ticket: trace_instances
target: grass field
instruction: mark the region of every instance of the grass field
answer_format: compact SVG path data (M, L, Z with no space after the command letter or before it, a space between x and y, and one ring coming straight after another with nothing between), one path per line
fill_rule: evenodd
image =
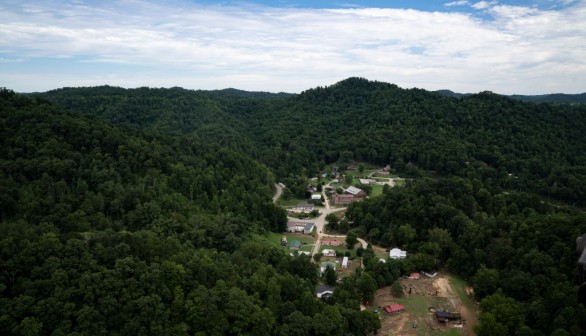
M306 204L308 203L308 199L302 199L292 198L288 200L284 200L283 198L279 198L276 203L277 205L286 207L290 207L295 206L299 204Z
M462 303L469 311L473 312L477 309L474 304L466 292L467 283L461 279L452 275L450 278L450 283L457 296L458 296Z
M334 250L339 253L344 254L347 252L345 251L350 251L352 257L356 257L356 250L349 250L344 246L331 246L321 245L320 249L320 253L323 249L330 249Z
M305 235L292 233L278 233L270 232L264 235L260 235L256 234L251 236L251 240L260 243L276 247L281 247L281 237L286 235L288 243L293 240L297 240L306 244L301 246L300 251L308 251L310 252L312 248L315 241L313 237L309 235ZM291 252L287 247L283 250L287 253Z
M370 194L370 197L373 197L381 195L383 191L383 185L374 184L370 186L372 186L372 190Z

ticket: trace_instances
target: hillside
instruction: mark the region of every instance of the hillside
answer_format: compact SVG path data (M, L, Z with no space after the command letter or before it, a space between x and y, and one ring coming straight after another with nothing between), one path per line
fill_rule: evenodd
M264 166L242 154L217 144L161 134L106 122L97 118L70 112L41 99L31 99L3 89L0 94L0 335L122 334L127 335L161 334L180 335L203 333L226 335L251 335L288 334L290 330L305 330L305 334L364 334L377 328L376 320L358 310L358 293L349 293L346 306L328 306L315 298L316 268L308 259L289 257L276 248L248 242L248 235L284 230L285 212L272 204L274 177ZM354 322L342 325L343 318Z
M450 271L469 282L482 309L477 335L582 335L586 329L586 309L576 300L574 239L586 231L586 215L580 209L586 205L586 105L529 103L486 92L459 97L351 77L331 86L314 88L295 95L233 90L203 91L146 88L126 89L113 87L67 88L22 96L5 89L0 92L0 216L0 333L4 335L37 334L142 334L367 335L381 327L377 315L358 309L377 290L414 271ZM315 264L305 257L292 257L256 238L268 231L283 232L286 220L285 211L271 203L274 182L283 182L298 200L307 196L308 179L335 165L342 172L357 163L391 167L391 172L407 179L404 187L384 188L381 195L351 205L333 228L387 248L398 247L407 250L407 259L381 261L371 248L355 250L365 268L339 281L319 278ZM337 284L332 297L325 302L317 299L314 291L318 282Z
M218 96L209 92L174 89L140 89L128 90L106 87L55 90L39 96L74 111L92 114L110 121L173 134L187 134L201 140L217 143L245 153L269 166L279 178L295 175L315 175L327 164L335 163L344 164L351 160L362 161L383 166L389 163L397 172L410 176L425 176L429 170L444 175L475 176L501 187L529 190L550 198L586 206L586 190L581 187L586 177L586 125L586 106L536 104L523 102L486 92L458 99L418 89L405 90L390 84L351 78L329 87L311 89L294 96L249 98L242 95Z

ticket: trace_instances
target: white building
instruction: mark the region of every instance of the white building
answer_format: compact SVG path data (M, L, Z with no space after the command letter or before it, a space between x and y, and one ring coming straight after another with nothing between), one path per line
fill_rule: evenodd
M331 256L335 257L336 255L336 251L332 249L325 249L321 251L324 256Z
M389 254L390 258L395 259L402 259L406 258L407 254L407 252L402 250L398 248L394 248L392 249L391 249Z
M345 268L349 267L348 266L349 258L345 256L343 259L342 263L342 267Z
M321 194L312 194L311 197L312 200L320 200L321 198Z

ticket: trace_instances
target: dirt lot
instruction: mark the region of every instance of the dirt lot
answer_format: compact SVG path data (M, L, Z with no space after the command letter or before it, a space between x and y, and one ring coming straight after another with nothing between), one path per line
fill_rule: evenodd
M395 297L391 294L390 287L381 288L376 292L374 304L368 310L377 309L381 318L381 329L378 335L474 335L473 328L477 321L475 312L470 312L456 294L451 285L449 275L439 275L434 278L428 278L424 276L419 279L400 279L405 294L401 297ZM465 323L460 325L450 323L446 325L438 323L431 309L442 309L447 311L460 313ZM383 308L388 305L397 303L405 305L405 311L398 313L386 313Z

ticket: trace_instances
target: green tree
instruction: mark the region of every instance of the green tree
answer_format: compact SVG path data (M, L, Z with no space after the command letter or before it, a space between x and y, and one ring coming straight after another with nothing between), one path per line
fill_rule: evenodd
M391 286L391 292L394 296L399 297L403 296L403 287L399 280L395 280Z
M376 282L368 272L363 272L356 282L357 288L361 295L363 301L372 302L375 292L378 287Z
M327 266L324 272L324 275L323 275L325 283L328 285L333 286L336 284L337 280L337 276L336 272L332 267L328 266Z
M350 233L349 231L346 237L346 244L348 248L349 249L353 249L357 242L358 244L358 237L356 233L352 231Z

